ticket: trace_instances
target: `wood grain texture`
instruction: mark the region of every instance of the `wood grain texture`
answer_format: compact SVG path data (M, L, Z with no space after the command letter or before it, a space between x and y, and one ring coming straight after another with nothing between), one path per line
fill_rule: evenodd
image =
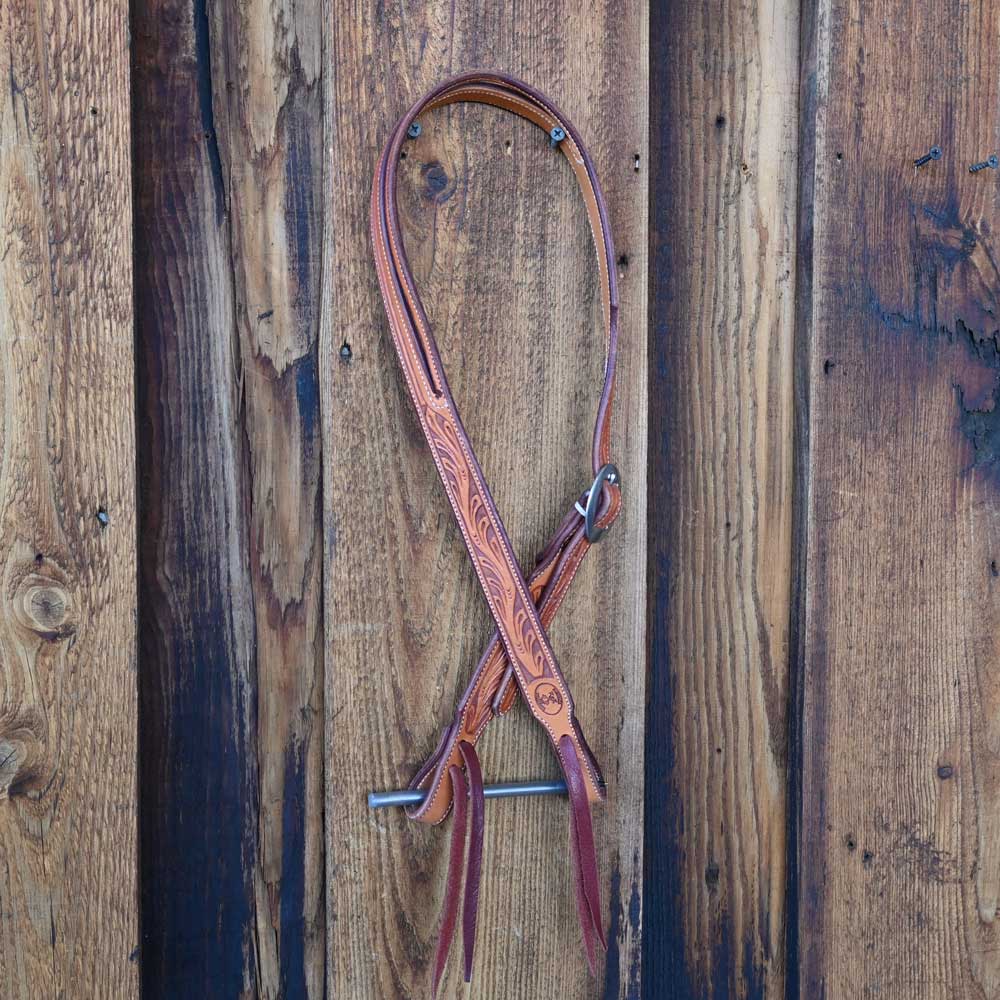
M997 270L998 191L996 170L970 175L968 165L997 150L1000 4L914 4L885 0L862 4L823 0L810 8L802 80L803 130L816 137L804 160L802 230L809 285L803 285L801 373L808 390L808 466L802 490L807 507L802 641L803 741L799 939L801 996L982 1000L1000 995L997 907L1000 890L1000 688L996 622L1000 611L1000 423L1000 345ZM943 159L917 171L912 160L937 143Z
M447 75L477 67L500 68L533 83L564 108L589 144L608 201L621 281L622 352L612 454L624 471L625 512L612 533L589 555L550 634L573 691L580 719L610 782L609 803L595 812L612 938L604 987L587 975L571 890L566 802L534 800L488 806L479 939L471 997L638 997L641 905L646 398L646 13L641 7L544 3L518 9L398 3L339 5L326 51L329 206L325 244L322 384L326 523L328 980L331 997L427 997L447 860L446 830L409 823L400 812L368 813L365 792L405 785L436 742L492 630L485 605L403 386L378 293L368 236L371 175L389 128L412 101ZM399 201L408 253L435 331L455 398L522 562L531 559L590 478L589 451L603 365L596 263L583 203L567 165L538 130L495 109L461 105L426 116L420 139L407 145ZM558 767L538 726L521 710L493 725L481 745L487 780L555 776ZM461 993L459 963L453 956L442 994ZM352 359L338 357L346 341Z
M0 3L0 51L5 77L0 93L0 668L0 995L9 999L65 996L121 998L137 996L138 913L136 859L136 571L127 5L109 0L32 3Z
M322 201L321 11L319 2L142 0L134 5L134 93L138 248L136 265L141 431L143 815L143 996L321 997L324 990L320 448L317 369Z
M644 979L659 997L781 997L784 989L788 657L793 475L793 367L797 149L798 5L784 0L654 4L651 27L651 273L649 637L650 679L647 751Z

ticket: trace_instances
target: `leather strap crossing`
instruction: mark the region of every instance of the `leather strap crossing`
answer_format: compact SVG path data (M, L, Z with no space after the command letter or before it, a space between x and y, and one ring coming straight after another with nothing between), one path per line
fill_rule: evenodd
M419 771L410 786L428 791L424 803L407 811L413 820L440 823L454 805L455 813L446 901L434 971L436 993L456 923L468 815L472 815L462 923L467 980L471 973L483 836L483 781L474 747L488 722L511 707L518 694L548 735L564 771L571 804L571 852L577 903L589 966L596 972L598 943L606 948L601 916L599 882L589 803L605 798L605 784L576 719L571 694L546 633L596 532L611 525L621 510L621 492L617 474L604 475L609 459L610 410L614 392L618 309L613 246L604 202L592 163L575 129L548 99L523 82L495 73L473 73L447 80L415 103L396 125L380 158L372 194L371 231L377 272L392 335L411 399L497 628L434 754ZM589 491L576 499L527 578L522 572L452 398L430 326L414 284L402 240L396 204L396 177L401 148L417 115L460 100L491 104L528 119L545 130L569 161L583 193L597 251L607 352L592 449L596 516L589 525L585 513Z

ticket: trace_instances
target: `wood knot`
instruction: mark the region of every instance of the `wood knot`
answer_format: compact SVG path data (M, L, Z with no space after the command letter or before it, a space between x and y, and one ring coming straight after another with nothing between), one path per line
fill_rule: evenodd
M15 780L23 754L23 749L6 740L0 739L0 801L8 798L10 789Z
M454 193L456 189L456 183L454 179L449 177L448 173L439 161L432 161L422 165L421 172L424 188L424 196L428 199L439 204L448 200Z
M76 632L78 623L70 592L60 583L37 573L31 573L23 579L15 594L14 603L14 614L21 626L48 641L56 641L70 637Z

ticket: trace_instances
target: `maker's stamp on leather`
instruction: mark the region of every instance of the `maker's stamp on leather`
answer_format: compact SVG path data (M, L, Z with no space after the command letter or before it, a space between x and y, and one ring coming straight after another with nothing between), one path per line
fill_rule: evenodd
M546 682L537 685L534 691L534 700L539 707L546 715L553 716L560 714L563 704L563 698L557 687L550 683Z

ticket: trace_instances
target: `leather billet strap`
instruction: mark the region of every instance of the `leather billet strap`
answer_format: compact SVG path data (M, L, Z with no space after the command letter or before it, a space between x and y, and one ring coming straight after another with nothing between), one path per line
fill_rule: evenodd
M574 127L550 101L528 85L507 76L483 72L448 79L418 101L396 124L379 162L372 194L371 229L377 272L392 335L407 388L497 628L438 747L412 783L428 792L423 804L408 811L411 818L432 823L445 819L455 796L481 795L474 745L490 720L510 708L518 692L549 736L566 778L571 800L571 833L578 902L590 964L594 967L594 940L604 941L588 802L605 798L605 783L577 722L569 687L553 652L546 632L590 544L584 510L589 494L578 496L526 580L452 399L429 322L417 292L403 246L396 203L397 171L401 148L417 115L456 101L487 103L528 119L550 134L572 167L583 194L597 251L607 352L592 449L594 489L602 492L596 516L597 529L607 529L621 511L619 479L600 475L609 462L610 409L613 398L617 340L618 302L613 247L605 205L592 163ZM445 922L449 940L456 916L448 908ZM475 841L469 848L470 869L479 863ZM467 938L467 966L471 947Z

